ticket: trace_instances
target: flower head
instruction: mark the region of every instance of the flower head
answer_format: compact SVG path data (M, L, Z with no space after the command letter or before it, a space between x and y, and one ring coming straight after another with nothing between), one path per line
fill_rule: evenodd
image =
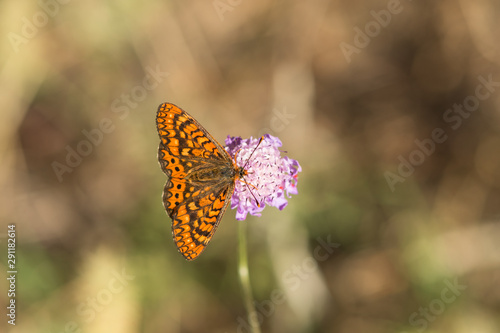
M264 209L265 204L276 207L281 210L288 204L287 198L292 194L297 194L297 176L301 169L299 162L286 156L282 157L279 149L282 145L281 140L266 133L259 145L259 139L251 138L244 140L240 137L227 137L225 148L232 157L236 156L236 162L237 166L242 167L248 172L242 181L237 181L235 185L235 190L231 199L231 209L237 208L236 220L244 220L248 213L257 216L261 216L260 212Z

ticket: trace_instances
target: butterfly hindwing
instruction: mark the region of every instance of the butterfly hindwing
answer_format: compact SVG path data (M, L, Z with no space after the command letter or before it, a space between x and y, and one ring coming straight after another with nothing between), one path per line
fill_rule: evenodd
M174 240L180 252L189 260L195 259L205 248L208 244L216 230L230 201L227 197L228 193L232 193L233 184L228 187L222 188L217 192L210 191L206 195L199 198L200 199L187 200L179 205L179 209L175 211L172 217L172 229Z

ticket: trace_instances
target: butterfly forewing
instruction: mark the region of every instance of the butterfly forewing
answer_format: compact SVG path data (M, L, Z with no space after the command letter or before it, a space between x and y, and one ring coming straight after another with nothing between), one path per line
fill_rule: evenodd
M193 260L203 251L213 235L226 209L234 190L234 183L237 176L237 171L230 156L197 121L183 110L172 104L165 103L159 106L156 119L157 127L160 138L158 157L161 168L169 177L164 189L163 200L166 211L172 219L172 231L175 242L181 254L188 260Z

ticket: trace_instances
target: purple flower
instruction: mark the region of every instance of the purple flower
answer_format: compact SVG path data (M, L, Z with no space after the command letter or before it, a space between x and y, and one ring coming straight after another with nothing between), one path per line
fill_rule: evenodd
M297 161L288 157L281 157L279 147L283 146L280 140L276 137L266 134L257 149L254 148L259 144L259 139L251 138L244 140L240 137L227 137L225 148L232 157L237 153L236 164L240 167L244 167L248 174L242 180L238 180L235 185L235 190L231 199L231 209L237 208L236 220L245 220L248 213L257 216L261 216L260 212L264 209L265 204L276 207L281 210L287 205L290 194L297 194L297 178L301 168Z

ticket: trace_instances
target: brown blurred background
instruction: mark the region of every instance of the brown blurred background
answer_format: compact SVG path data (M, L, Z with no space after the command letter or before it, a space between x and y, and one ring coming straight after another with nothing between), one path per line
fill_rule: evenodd
M230 209L206 251L195 262L186 262L173 246L169 219L162 208L161 194L166 178L157 164L156 109L161 102L173 102L194 115L220 142L228 135L247 137L269 133L280 137L289 156L298 160L304 169L299 176L299 191L283 212L268 207L260 218L249 217L250 274L263 332L465 332L495 333L500 331L500 53L499 2L494 0L463 1L244 1L240 0L119 2L49 0L38 2L4 1L0 3L1 31L0 194L1 290L2 326L13 332L249 332L237 272L237 223ZM15 327L7 324L7 225L16 224L17 314Z

